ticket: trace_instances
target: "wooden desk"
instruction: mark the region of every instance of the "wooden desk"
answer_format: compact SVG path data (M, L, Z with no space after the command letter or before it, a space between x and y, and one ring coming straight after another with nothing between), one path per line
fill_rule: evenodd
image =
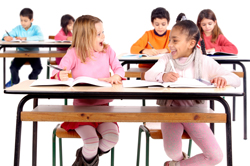
M10 42L0 41L0 50L3 49L3 53L0 53L0 57L3 57L3 88L5 88L6 78L6 59L4 58L25 58L50 57L62 57L65 55L65 51L64 54L62 51L56 52L58 51L40 51L37 53L27 52L11 51L6 52L6 48L19 47L40 47L38 48L46 47L50 48L51 47L70 47L71 45L71 43L64 43L48 42L44 41L34 42Z
M19 165L20 154L21 132L22 121L21 120L21 114L23 110L23 107L28 100L34 99L34 108L38 107L38 98L65 98L100 99L166 99L183 100L188 99L211 100L215 100L219 102L224 106L227 117L226 129L227 157L227 162L229 166L232 166L232 156L231 123L231 115L229 106L227 102L219 96L242 96L245 94L237 89L231 87L227 87L222 89L210 88L147 88L124 88L120 85L115 85L112 87L105 87L83 86L70 87L64 86L31 87L30 88L30 84L34 81L29 80L13 86L4 90L4 93L9 94L27 94L19 103L17 110L16 132L15 147L14 165L17 166ZM37 165L36 164L37 150L37 122L33 122L33 166Z
M219 56L213 57L212 55L212 58L220 64L233 64L233 68L234 70L236 69L236 65L239 65L242 69L243 74L244 72L243 79L243 91L245 95L243 97L243 122L243 132L244 134L243 139L247 140L247 74L245 66L242 62L250 62L250 58L241 58L240 56L236 57L228 58L224 58L223 56ZM127 64L129 70L129 64L153 64L157 62L159 58L160 57L153 58L155 57L144 57L137 59L130 59L122 58L123 54L119 55L118 54L118 58L122 65L123 66ZM235 97L233 97L233 121L235 121L235 104Z

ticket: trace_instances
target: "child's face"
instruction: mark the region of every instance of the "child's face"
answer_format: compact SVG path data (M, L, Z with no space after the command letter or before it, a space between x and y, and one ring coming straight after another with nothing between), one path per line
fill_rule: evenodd
M160 35L164 34L166 32L168 24L169 24L166 18L160 19L161 18L158 18L154 19L152 24L156 32Z
M95 26L97 34L97 35L94 41L94 49L96 52L100 52L103 51L103 44L105 37L104 33L103 24L102 22L98 22L100 23L96 23Z
M22 27L27 30L28 29L30 28L31 24L33 21L33 19L30 20L29 18L24 16L20 16L20 19Z
M70 20L67 26L68 31L72 31L73 29L74 22L71 20Z
M214 21L210 19L203 18L200 24L201 26L201 27L206 35L211 35L214 28L216 24L216 21Z
M173 59L177 59L181 57L187 57L191 55L193 49L195 44L196 44L195 40L189 40L188 42L187 37L188 37L186 33L185 32L181 32L180 28L176 27L174 27L171 31L169 38L169 46L168 44L170 51L171 49L171 54L173 58Z

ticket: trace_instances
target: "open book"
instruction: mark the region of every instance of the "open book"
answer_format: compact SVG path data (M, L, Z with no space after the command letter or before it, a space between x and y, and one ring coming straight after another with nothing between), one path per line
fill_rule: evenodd
M238 56L236 54L224 52L211 52L206 54L209 56Z
M212 84L208 81L200 79L200 80L193 79L187 78L177 78L179 79L175 82L166 82L162 83L158 82L154 82L142 80L126 80L122 81L123 83L123 87L158 87L198 87L202 88L215 87L214 84Z
M102 81L100 81L97 79L89 77L82 76L75 79L71 78L70 78L66 81L60 81L56 79L39 79L33 82L30 86L44 86L61 85L66 85L72 87L77 84L82 84L80 83L93 85L97 86L108 87L112 87L112 85L110 83Z
M155 58L159 57L158 58L163 56L164 55L166 54L159 54L155 56L143 54L126 54L120 57L123 59L137 59L145 57L150 57Z
M55 43L72 43L72 41L68 40L55 40Z

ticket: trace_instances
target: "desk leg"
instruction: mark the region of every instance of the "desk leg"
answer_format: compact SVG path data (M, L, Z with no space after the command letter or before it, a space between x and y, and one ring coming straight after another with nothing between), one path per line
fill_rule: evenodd
M38 123L37 122L33 122L33 136L32 151L32 166L36 166L37 164L37 127ZM34 98L33 104L33 108L37 107L38 103L38 98Z
M235 121L235 98L237 97L233 96L233 121ZM233 64L233 70L236 70L236 66L237 65Z
M31 97L27 95L28 96L26 96L20 101L17 109L16 126L15 144L14 159L14 166L19 166L20 158L20 154L21 138L21 130L22 126L21 115L22 110L23 112L23 107L26 102L30 99L31 99Z
M6 76L6 59L4 56L3 61L3 87L5 90Z
M231 125L231 115L230 108L227 102L222 98L221 97L218 101L223 105L225 109L225 113L227 114L226 132L226 136L227 152L227 166L233 166L232 159L232 140Z
M210 100L210 107L214 112L214 100ZM214 123L210 123L210 128L214 134Z

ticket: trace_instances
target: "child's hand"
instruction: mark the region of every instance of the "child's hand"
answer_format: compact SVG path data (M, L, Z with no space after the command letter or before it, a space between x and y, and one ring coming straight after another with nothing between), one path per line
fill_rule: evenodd
M144 54L154 56L159 54L159 51L154 49L145 49L141 52Z
M224 88L227 84L227 82L225 78L221 77L217 77L217 78L212 79L210 82L214 84L217 88Z
M114 84L121 84L122 83L121 78L119 75L116 74L108 78L101 78L97 79L100 81L104 81L109 83L113 85Z
M215 52L215 48L210 48L212 49L208 49L207 48L206 53L214 53Z
M174 72L170 72L168 73L164 73L162 77L163 82L173 82L177 81L178 77L179 79L179 74Z
M24 41L28 39L25 37L16 37L17 40L21 40Z
M13 37L9 36L5 36L4 39L6 41L12 41L13 39Z
M72 41L72 35L71 37L67 37L67 39L68 41Z
M169 53L169 50L165 48L166 49L159 49L157 50L159 54Z
M66 70L68 69L65 67L64 67L63 71L60 71L58 75L56 74L55 78L62 81L67 81L69 79L68 74L71 72ZM59 74L59 79L58 77Z

